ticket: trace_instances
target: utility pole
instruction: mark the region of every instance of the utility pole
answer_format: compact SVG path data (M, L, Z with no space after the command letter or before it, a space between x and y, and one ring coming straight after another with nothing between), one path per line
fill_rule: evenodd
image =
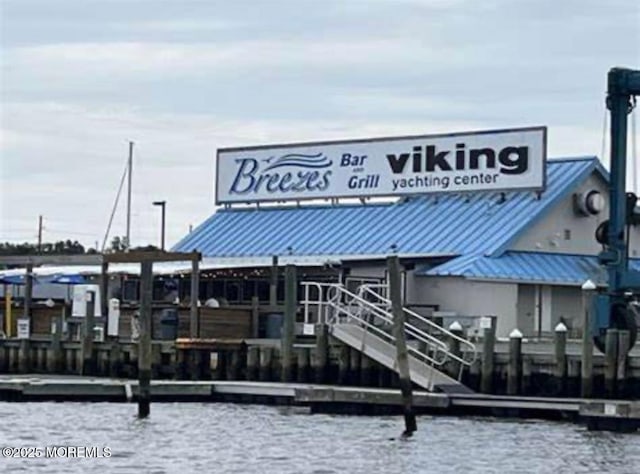
M38 241L37 250L38 254L42 254L42 241L43 221L43 216L41 215L39 216L38 233Z
M127 209L126 232L126 250L128 251L130 249L131 235L130 237L131 219L131 207L132 185L132 180L133 150L134 142L130 141L129 146L128 174Z

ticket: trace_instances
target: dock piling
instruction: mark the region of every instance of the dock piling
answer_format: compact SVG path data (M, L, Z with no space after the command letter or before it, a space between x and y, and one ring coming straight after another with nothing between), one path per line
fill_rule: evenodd
M581 375L581 396L584 398L590 398L593 393L593 342L591 332L591 316L592 312L591 305L591 299L597 287L591 280L587 280L582 286L582 304L583 308L582 333Z
M286 265L285 270L285 303L283 323L281 339L281 366L282 364L281 378L282 382L291 382L293 379L293 373L292 369L293 361L293 353L294 331L296 315L297 301L297 284L296 267L293 265Z
M493 389L493 378L494 364L493 362L495 342L495 333L496 327L495 318L491 317L490 320L490 326L483 329L483 346L481 368L481 385L480 389L482 393L491 393Z
M606 333L605 342L605 393L608 398L613 398L616 394L616 381L618 352L618 340L619 334L617 329L608 329Z
M555 327L554 334L554 352L555 366L554 370L555 386L555 391L557 395L563 395L566 389L567 367L566 347L567 343L567 327L561 322Z
M141 264L141 288L140 311L139 324L140 322L140 334L138 342L138 379L139 383L138 404L138 417L143 418L148 417L150 412L150 391L151 369L151 313L152 291L152 262L144 260Z
M327 379L328 359L329 342L328 325L320 323L316 325L315 329L316 339L315 355L314 359L315 363L314 365L315 379L316 383L325 383Z
M401 292L401 283L400 266L398 257L394 255L387 258L389 293L391 301L393 318L393 331L396 341L397 363L400 386L402 397L405 426L404 436L410 436L417 430L417 426L415 414L413 410L413 397L408 356L408 352L405 333L405 318Z
M94 291L87 291L85 295L86 307L84 327L82 347L82 366L81 371L82 375L95 375L97 366L96 355L94 344L95 308L96 296Z
M630 343L630 332L627 330L619 330L617 366L616 377L617 395L618 397L627 395L627 360Z
M522 334L518 329L514 329L509 336L509 359L507 375L507 395L518 395L520 388L520 379L522 363Z

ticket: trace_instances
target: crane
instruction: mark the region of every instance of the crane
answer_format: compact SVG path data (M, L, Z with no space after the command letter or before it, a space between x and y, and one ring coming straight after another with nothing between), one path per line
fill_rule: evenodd
M629 269L629 249L630 229L631 225L640 225L640 212L637 206L638 198L633 192L626 192L627 139L628 115L633 110L636 101L635 97L640 95L640 71L623 68L612 68L608 74L608 82L606 104L610 114L610 130L611 148L609 202L609 219L601 224L596 232L596 238L603 246L603 250L598 256L599 263L606 268L608 276L608 287L606 291L595 296L593 303L592 329L595 345L603 352L606 330L610 328L624 329L630 331L630 348L634 345L637 337L639 316L637 306L631 304L632 300L640 294L640 272Z

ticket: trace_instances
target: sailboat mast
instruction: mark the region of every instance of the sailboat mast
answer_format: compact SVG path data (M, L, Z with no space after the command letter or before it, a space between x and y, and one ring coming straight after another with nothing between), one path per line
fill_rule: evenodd
M133 150L134 142L130 141L129 144L128 175L127 205L126 235L126 250L129 250L131 245L131 237L130 233L131 225L131 207L132 185L132 178Z

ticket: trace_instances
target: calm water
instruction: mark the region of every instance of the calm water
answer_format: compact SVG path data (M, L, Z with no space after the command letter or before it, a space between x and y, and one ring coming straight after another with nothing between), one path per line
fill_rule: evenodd
M150 420L139 421L135 417L136 405L117 404L51 403L16 404L0 403L0 446L49 446L54 445L110 447L112 457L99 459L0 459L0 472L129 473L316 473L461 473L476 472L499 473L640 473L640 435L593 433L573 424L444 417L419 417L419 432L409 440L396 439L403 427L400 417L353 417L303 414L284 408L222 404L153 404Z

